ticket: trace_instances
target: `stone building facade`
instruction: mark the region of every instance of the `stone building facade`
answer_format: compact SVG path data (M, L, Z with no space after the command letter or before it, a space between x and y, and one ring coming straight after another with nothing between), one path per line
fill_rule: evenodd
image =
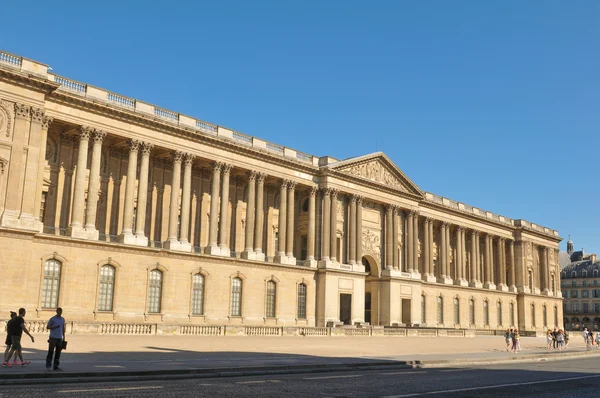
M382 152L344 160L307 154L53 74L46 65L0 51L0 269L6 294L0 304L4 313L24 305L32 319L46 319L61 305L72 322L314 326L364 324L390 326L404 324L438 328L503 329L513 326L532 332L563 324L558 261L558 232L526 221L508 218L422 191Z

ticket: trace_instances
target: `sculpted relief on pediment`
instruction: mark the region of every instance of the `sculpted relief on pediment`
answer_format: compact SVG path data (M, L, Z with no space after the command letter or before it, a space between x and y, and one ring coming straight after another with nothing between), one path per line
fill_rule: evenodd
M376 161L367 162L350 166L339 171L354 176L363 178L392 187L406 191L404 184L386 167L381 162L374 160Z

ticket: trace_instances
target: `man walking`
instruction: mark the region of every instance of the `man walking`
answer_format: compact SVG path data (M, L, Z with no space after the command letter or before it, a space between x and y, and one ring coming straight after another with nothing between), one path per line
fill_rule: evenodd
M25 332L31 339L32 343L34 342L34 338L29 332L25 325L24 318L26 314L26 310L24 308L20 308L17 316L10 321L8 326L7 331L11 338L12 345L7 357L9 361L15 351L21 362L21 366L28 366L30 363L30 361L23 361L21 342L22 333Z
M62 316L62 308L58 307L56 311L56 315L51 318L48 322L47 327L50 331L48 343L49 343L48 353L46 359L46 368L49 372L53 361L53 371L59 371L63 370L59 366L60 355L63 347L63 342L65 338L65 320Z

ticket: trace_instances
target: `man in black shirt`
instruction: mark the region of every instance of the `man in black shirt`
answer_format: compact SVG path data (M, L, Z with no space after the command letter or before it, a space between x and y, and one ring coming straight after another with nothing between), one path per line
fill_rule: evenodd
M8 361L12 356L16 352L18 356L21 361L21 366L28 366L30 362L23 360L21 349L21 336L24 331L31 339L34 343L34 338L29 332L25 326L24 317L26 314L26 310L23 308L19 308L18 316L12 319L7 326L7 331L11 338L12 345L8 355Z

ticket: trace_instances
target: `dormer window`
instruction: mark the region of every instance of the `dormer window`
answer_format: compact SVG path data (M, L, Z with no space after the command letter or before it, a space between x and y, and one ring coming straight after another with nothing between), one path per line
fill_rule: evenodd
M576 271L572 271L571 276L573 278L577 277L576 276Z
M593 271L593 277L597 277L599 276L599 272L597 269Z

